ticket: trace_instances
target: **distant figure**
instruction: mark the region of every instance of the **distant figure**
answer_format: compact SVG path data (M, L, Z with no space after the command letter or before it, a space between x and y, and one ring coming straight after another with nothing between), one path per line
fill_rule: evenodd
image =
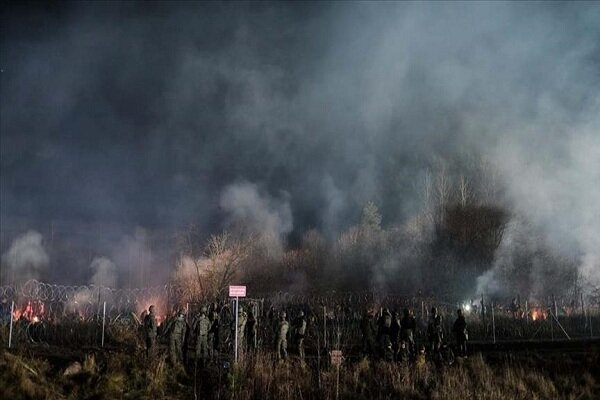
M286 319L286 315L285 311L281 312L281 313L278 325L277 338L276 346L277 352L277 357L279 360L283 359L287 359L287 335L289 328L289 324Z
M392 346L394 357L394 359L397 359L398 354L400 346L400 321L398 312L394 311L392 314L392 318L390 330L390 335Z
M245 347L245 334L247 319L247 315L242 306L238 306L238 318L237 322L238 342L237 341L238 348L238 353L241 355ZM233 323L235 326L235 319Z
M210 327L207 338L209 358L213 361L218 355L219 343L218 338L219 340L219 314L216 306L211 309L209 320L210 322Z
M457 318L453 326L453 331L455 335L457 344L458 356L465 357L467 356L467 346L468 334L466 321L463 314L462 310L458 308L457 313Z
M252 310L248 311L248 316L246 324L246 328L247 348L250 350L255 350L256 348L257 330L256 319Z
M364 357L372 358L376 353L376 337L377 331L375 322L373 312L367 309L362 319L360 324L362 336L362 347Z
M203 367L205 366L210 354L208 338L211 327L211 322L207 316L207 308L203 306L200 313L196 327L196 362L201 361Z
M378 338L380 349L380 357L387 361L393 361L394 355L391 338L392 316L388 309L385 308L382 313L378 321Z
M432 307L431 314L427 331L432 355L438 354L440 349L443 338L443 334L442 319L438 313L436 307Z
M157 330L158 326L155 314L155 305L150 305L148 312L144 318L143 322L146 344L146 354L148 357L153 356L156 344Z
M403 317L400 324L401 326L401 331L400 335L402 344L403 342L406 346L406 349L412 358L416 355L416 350L414 337L416 330L416 320L413 314L409 309L405 308L403 311Z
M304 360L305 355L304 350L304 340L306 332L307 326L307 322L303 311L300 311L297 317L294 322L294 340L297 347L299 356L301 360Z
M185 337L187 330L187 324L186 324L184 312L180 310L177 315L176 319L171 327L169 334L169 350L170 358L172 365L176 366L180 366L183 362L183 349Z

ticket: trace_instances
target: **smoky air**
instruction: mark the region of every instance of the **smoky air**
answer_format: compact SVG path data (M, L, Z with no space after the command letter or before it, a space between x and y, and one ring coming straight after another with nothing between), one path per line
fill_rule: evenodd
M0 132L1 285L17 285L31 279L59 284L143 287L186 281L202 272L206 285L193 289L220 293L226 279L243 281L256 291L378 291L386 293L439 293L461 299L482 294L546 296L592 290L600 284L600 8L594 3L149 3L78 3L26 6L15 2L2 5Z

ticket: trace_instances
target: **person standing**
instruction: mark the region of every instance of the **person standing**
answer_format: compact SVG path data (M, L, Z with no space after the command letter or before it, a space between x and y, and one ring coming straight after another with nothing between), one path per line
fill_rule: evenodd
M158 326L155 314L155 306L151 305L148 310L148 312L144 318L143 324L144 326L146 349L146 354L148 358L154 355L156 345L157 331Z
M196 329L196 362L201 361L203 367L205 366L210 354L209 347L208 337L211 326L211 322L206 314L207 314L207 309L204 305L201 309L201 312L197 322Z
M453 327L453 331L455 335L458 353L460 357L467 357L467 345L468 335L467 326L465 318L461 309L457 309L457 318L454 323Z
M408 351L411 357L416 357L416 350L414 337L416 330L416 321L414 316L410 310L404 307L403 313L403 317L401 321L401 331L400 335L401 337L401 341L405 343Z
M372 310L366 310L360 324L362 336L362 348L364 357L373 358L376 353L376 336L377 332L376 325L373 314Z
M305 356L304 349L304 340L306 332L307 324L304 313L301 309L298 316L294 322L294 337L298 350L299 357L303 361Z
M436 307L431 307L431 314L428 327L428 337L432 354L433 355L439 354L443 338L443 334L442 319L438 313Z
M173 324L169 333L169 349L170 359L173 366L181 366L183 362L183 349L185 337L187 329L184 312L180 310Z
M281 312L281 313L278 325L277 338L276 346L277 352L277 356L278 360L283 360L287 359L287 334L289 330L289 324L286 318L286 311Z

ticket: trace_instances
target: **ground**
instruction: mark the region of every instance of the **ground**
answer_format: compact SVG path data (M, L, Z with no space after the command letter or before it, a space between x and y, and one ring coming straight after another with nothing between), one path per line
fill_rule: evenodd
M140 349L67 348L37 345L29 345L14 349L3 349L0 358L0 399L188 399L225 398L248 399L365 399L380 398L439 399L600 399L600 343L596 341L510 345L474 345L472 354L467 359L458 359L452 366L437 366L430 362L402 365L384 362L373 362L350 356L338 370L327 362L325 357L308 359L305 365L292 356L287 362L276 362L270 352L247 356L236 367L223 361L206 368L184 370L172 367L166 359L164 349L155 359L147 360Z

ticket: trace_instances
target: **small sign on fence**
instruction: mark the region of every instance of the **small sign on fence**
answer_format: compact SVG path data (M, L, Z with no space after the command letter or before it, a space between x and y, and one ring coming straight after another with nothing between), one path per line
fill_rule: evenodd
M229 297L246 297L246 286L229 286Z
M341 350L332 350L328 353L330 353L330 357L331 365L335 366L339 366L342 364L343 360L343 355Z

